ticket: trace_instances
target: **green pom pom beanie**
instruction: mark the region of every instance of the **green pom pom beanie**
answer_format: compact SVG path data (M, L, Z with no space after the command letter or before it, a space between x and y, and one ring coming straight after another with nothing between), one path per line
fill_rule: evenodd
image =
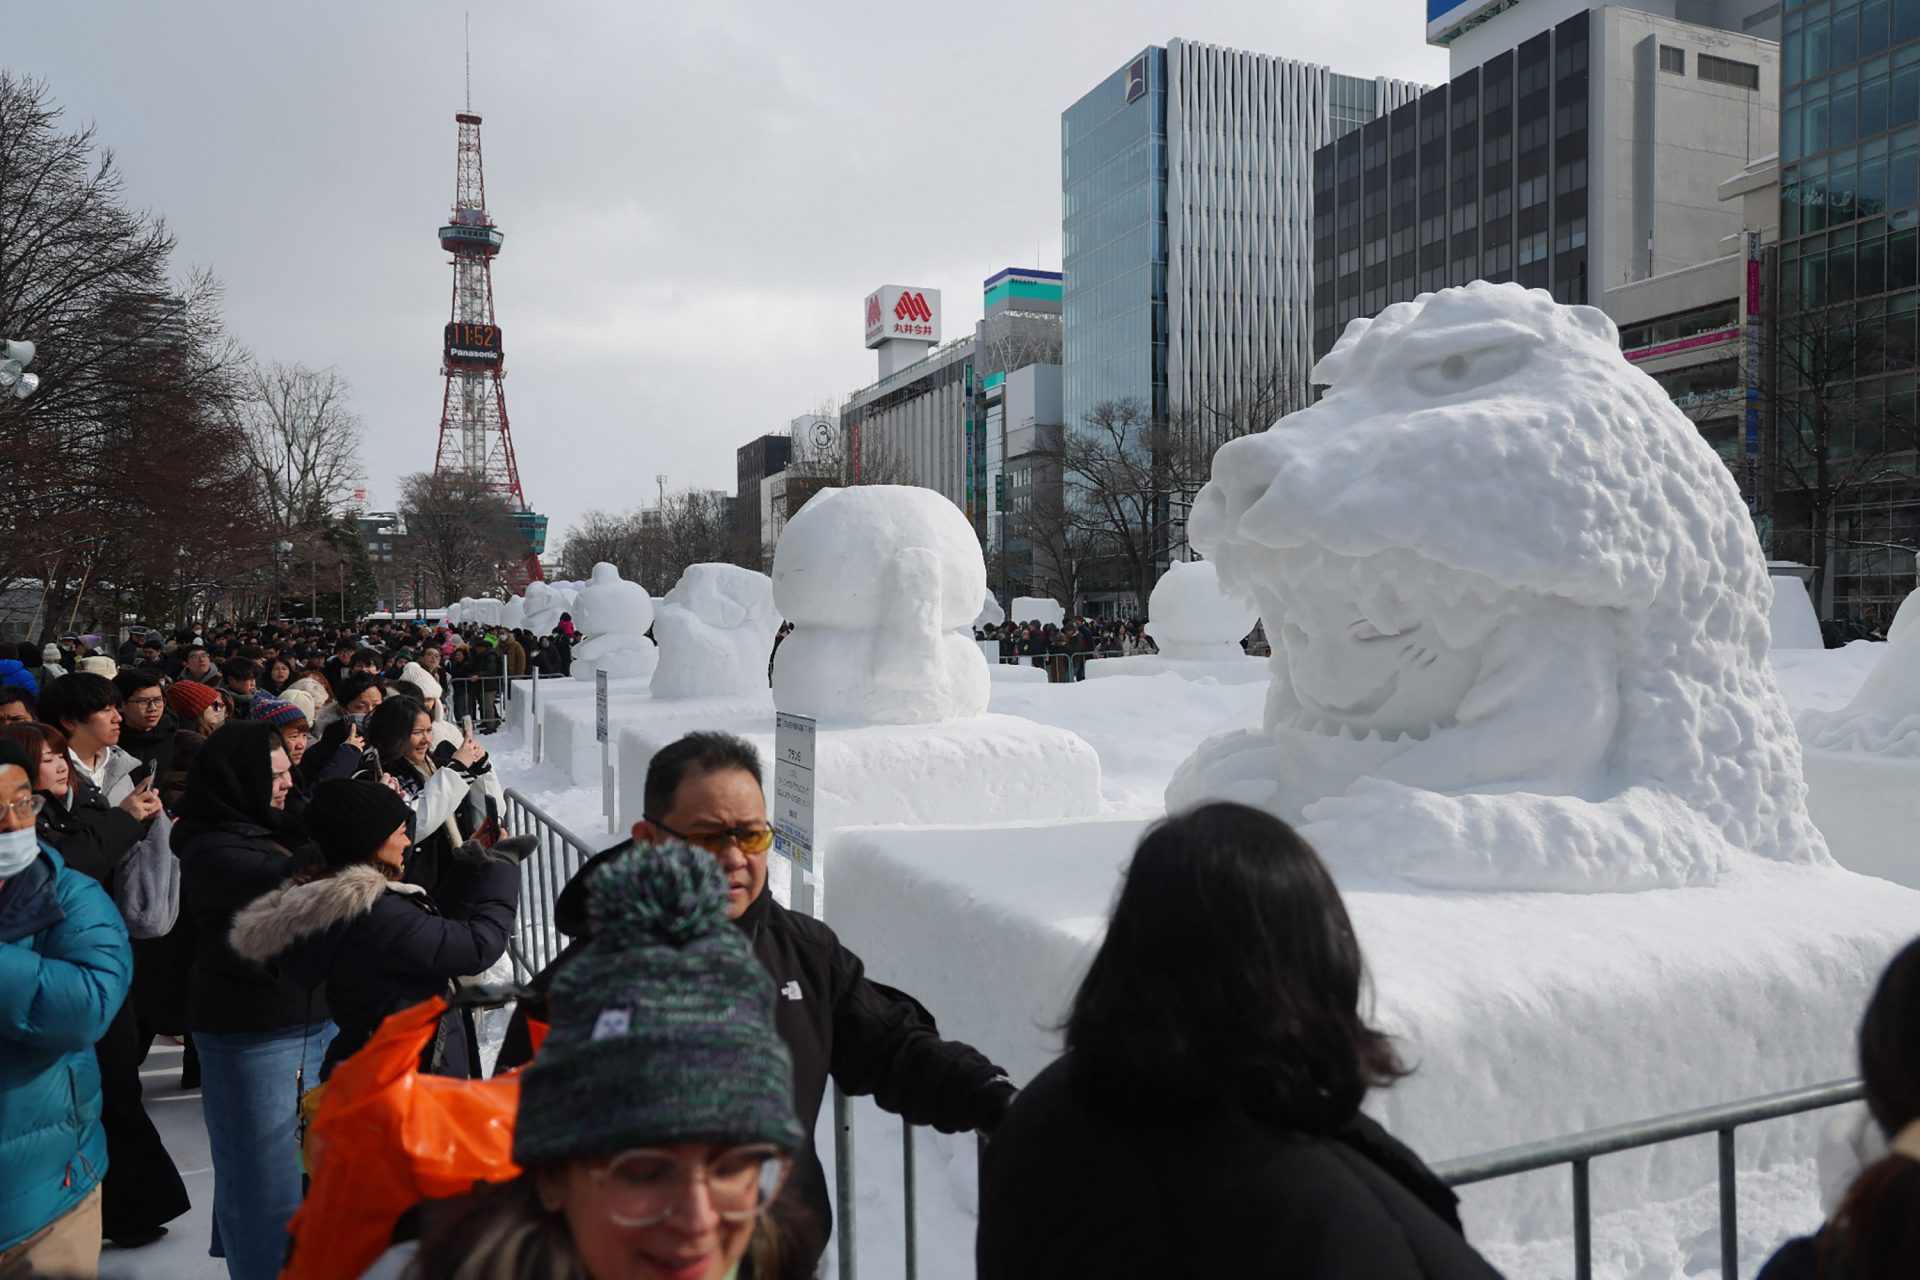
M728 916L725 880L711 854L678 843L640 844L606 864L588 886L593 935L555 974L550 994L551 1031L522 1078L512 1157L524 1167L679 1142L766 1143L796 1151L805 1139L794 1111L791 1055L775 1028L776 986Z

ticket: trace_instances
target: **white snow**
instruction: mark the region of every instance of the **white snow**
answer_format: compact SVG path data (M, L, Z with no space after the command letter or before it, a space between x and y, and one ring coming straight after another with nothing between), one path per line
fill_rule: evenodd
M1331 385L1321 402L1222 448L1190 519L1193 544L1216 565L1223 590L1255 599L1277 653L1263 725L1207 742L1169 783L1169 808L1220 796L1260 805L1297 825L1331 863L1454 888L1592 891L1713 884L1749 855L1824 866L1828 851L1806 813L1797 738L1768 663L1770 584L1750 520L1729 471L1656 383L1624 361L1613 324L1597 309L1557 305L1545 291L1478 283L1391 306L1370 323L1355 321L1315 373Z
M998 626L1006 621L1006 614L994 596L990 592L985 598L972 624L976 629L988 626Z
M1174 563L1154 587L1149 600L1149 619L1145 627L1163 660L1230 661L1246 656L1239 643L1258 622L1258 613L1245 594L1231 594L1222 588L1216 566L1210 562Z
M1822 650L1826 646L1808 588L1798 577L1790 574L1775 574L1770 577L1774 592L1770 610L1770 635L1772 649Z
M529 582L524 597L524 612L523 625L537 636L551 635L558 628L561 613L570 611L577 591L560 584L541 581Z
M1009 608L1009 618L1016 623L1051 623L1058 626L1065 622L1065 608L1057 601L1050 598L1020 596L1013 599Z
M624 580L613 565L604 561L593 566L589 582L574 599L572 611L577 632L584 637L572 650L571 676L576 680L594 681L598 670L605 670L609 676L651 676L658 658L657 648L646 634L654 622L654 603L642 585Z
M772 590L781 615L795 626L777 650L773 679L774 702L783 710L841 724L926 724L979 715L986 709L990 682L985 661L969 631L987 591L979 542L961 511L935 491L910 485L821 489L784 527L775 553Z
M1908 596L1896 615L1886 643L1874 647L1878 660L1850 702L1838 710L1805 712L1796 720L1801 736L1808 746L1834 751L1869 753L1892 758L1920 760L1920 624L1920 591Z
M655 698L720 697L762 693L768 688L768 666L779 619L774 607L771 580L764 574L729 564L691 565L665 598L654 619L654 633L661 652L650 686Z

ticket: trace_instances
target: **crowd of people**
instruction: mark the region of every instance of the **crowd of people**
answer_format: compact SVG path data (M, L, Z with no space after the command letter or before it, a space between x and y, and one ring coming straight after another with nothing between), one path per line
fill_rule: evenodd
M557 895L552 921L569 943L549 967L506 992L471 984L502 977L533 837L502 830L500 783L484 745L452 712L450 652L489 643L481 635L396 625L349 636L288 635L269 627L137 647L129 662L65 650L7 681L0 734L0 1276L94 1276L103 1241L139 1248L187 1210L187 1190L140 1102L140 1064L157 1036L181 1037L197 1073L214 1173L211 1250L235 1280L318 1274L432 1280L800 1279L816 1274L835 1220L813 1136L829 1081L917 1124L985 1134L974 1266L982 1280L1258 1274L1393 1278L1494 1276L1465 1236L1453 1192L1360 1107L1410 1068L1363 1010L1364 962L1337 886L1309 844L1268 813L1223 802L1166 817L1141 837L1097 952L1064 1014L1064 1053L1023 1088L979 1048L944 1038L926 1007L873 977L829 928L772 897L763 765L750 743L716 732L691 733L652 757L632 838L586 862ZM1909 1275L1920 1245L1920 942L1892 961L1862 1021L1859 1050L1871 1128L1882 1137L1818 1234L1780 1249L1768 1280ZM400 1195L369 1171L413 1159L371 1123L338 1137L394 1079L352 1069L423 1008L430 1028L400 1074L475 1092L512 1080L510 1142L462 1186ZM495 1062L484 1062L472 1008L511 997L514 1011ZM357 1181L381 1202L348 1212Z
M1051 684L1084 680L1087 662L1091 659L1158 653L1142 618L1088 618L1075 616L1058 624L1033 620L975 627L975 640L995 644L1001 663L1033 666L1046 670Z

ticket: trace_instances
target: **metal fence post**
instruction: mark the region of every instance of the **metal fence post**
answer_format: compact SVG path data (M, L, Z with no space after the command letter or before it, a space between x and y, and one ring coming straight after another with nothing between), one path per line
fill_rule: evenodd
M539 710L539 682L536 676L532 686L530 703L528 713L530 725L530 748L532 761L537 764L541 762L543 746Z
M902 1117L903 1151L904 1235L905 1280L916 1280L917 1274L917 1181L915 1157L915 1126Z
M856 1218L852 1110L849 1100L836 1083L833 1090L833 1107L835 1126L836 1186L834 1231L837 1238L838 1280L857 1280L855 1237Z
M1720 1205L1720 1245L1722 1268L1722 1280L1738 1280L1737 1175L1735 1159L1735 1128L1729 1127L1718 1130L1719 1197Z
M1591 1214L1589 1160L1577 1159L1572 1162L1572 1187L1574 1220L1575 1280L1591 1280L1592 1268Z

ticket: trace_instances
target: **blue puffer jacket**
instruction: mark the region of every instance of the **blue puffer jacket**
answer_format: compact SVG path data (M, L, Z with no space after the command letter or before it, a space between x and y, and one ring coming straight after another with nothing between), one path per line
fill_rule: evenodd
M69 868L43 841L38 862L0 886L0 1251L22 1241L70 1210L96 1187L107 1165L99 1073L93 1048L127 994L133 965L128 935L112 899L94 880Z
M15 659L0 659L0 686L13 686L37 696L40 689L39 683L24 664Z

